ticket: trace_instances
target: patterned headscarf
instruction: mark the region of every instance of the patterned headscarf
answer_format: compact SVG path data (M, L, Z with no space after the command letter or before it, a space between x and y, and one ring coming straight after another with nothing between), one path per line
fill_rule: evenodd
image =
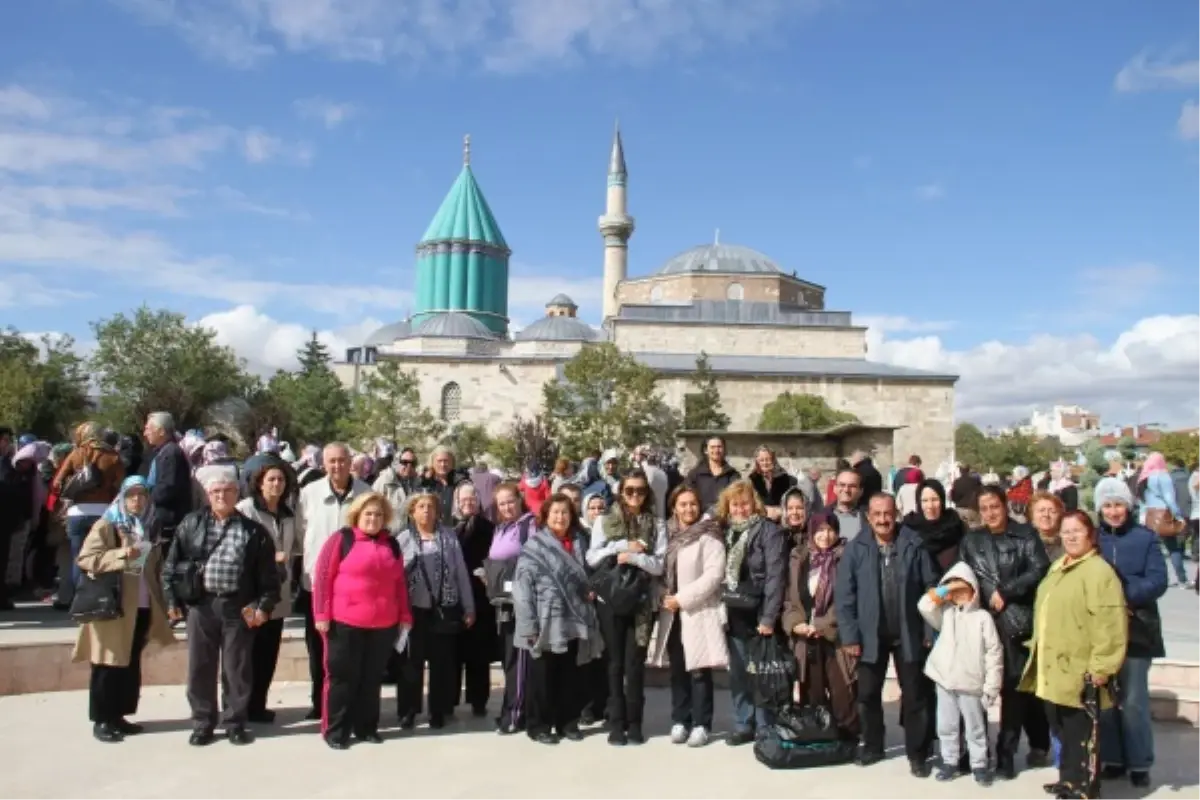
M138 474L125 478L117 496L104 513L103 518L136 541L141 541L148 538L153 516L153 504L147 501L145 511L140 515L131 514L125 507L125 500L128 492L138 490L149 492L149 485L146 479Z
M833 604L838 554L835 549L840 540L840 522L836 514L821 512L809 519L809 545L810 571L816 571L819 575L817 595L813 598L814 604L813 612L815 616L823 616ZM817 547L815 540L816 534L823 526L829 526L839 538L830 548L823 550Z
M228 448L224 441L215 440L205 444L203 450L202 463L207 466L221 460L228 459L229 455Z

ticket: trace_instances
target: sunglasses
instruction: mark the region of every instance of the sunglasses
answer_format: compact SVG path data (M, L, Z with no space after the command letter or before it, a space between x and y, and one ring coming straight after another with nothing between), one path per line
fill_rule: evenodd
M629 497L644 496L647 494L647 489L642 487L630 487L623 489L622 494Z
M397 462L401 466L411 466L415 465L415 461L411 460L401 460Z

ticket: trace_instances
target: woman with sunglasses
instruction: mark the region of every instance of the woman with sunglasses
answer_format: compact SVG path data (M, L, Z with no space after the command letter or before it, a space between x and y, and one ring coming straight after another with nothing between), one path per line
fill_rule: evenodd
M658 603L657 578L663 575L667 545L665 525L653 515L655 506L646 473L638 468L624 474L618 483L617 500L611 509L594 524L586 560L589 567L597 569L629 566L643 571L653 577L645 598L631 614L617 614L603 602L597 603L603 637L609 657L609 743L616 746L645 743L642 727L645 665Z

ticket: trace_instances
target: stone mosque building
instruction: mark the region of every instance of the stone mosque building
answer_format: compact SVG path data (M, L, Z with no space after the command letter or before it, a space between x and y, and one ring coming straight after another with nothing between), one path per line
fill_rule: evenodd
M540 410L544 382L561 377L562 364L591 343L610 341L656 372L665 401L681 411L694 387L690 381L699 352L706 352L720 388L723 410L731 419L729 443L735 465L742 466L756 445L767 440L788 463L809 462L824 466L858 448L872 450L881 468L918 452L929 465L952 457L955 376L892 366L866 360L866 329L853 323L850 312L826 310L825 287L804 280L753 248L716 242L686 249L647 275L628 275L629 241L636 227L627 205L628 175L620 130L614 134L608 169L606 209L597 222L603 241L603 321L599 329L578 318L574 299L562 294L547 299L545 317L518 331L509 330L508 268L511 251L470 167L469 137L464 144L464 166L416 248L416 300L411 317L378 329L334 367L343 381L354 388L380 360L395 361L419 374L422 402L448 423L484 424L493 434L505 431L515 415L531 416ZM788 435L755 433L762 407L785 391L822 395L833 408L853 413L861 422L831 431ZM680 448L695 456L700 437L683 432Z

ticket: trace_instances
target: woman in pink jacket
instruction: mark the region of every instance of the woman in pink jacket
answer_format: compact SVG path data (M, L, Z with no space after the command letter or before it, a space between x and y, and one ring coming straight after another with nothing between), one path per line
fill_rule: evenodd
M347 513L347 527L329 538L320 551L313 574L313 608L315 627L325 637L325 676L322 733L329 748L347 750L351 733L361 741L380 743L378 731L381 685L387 663L400 634L413 624L403 559L399 545L387 529L394 512L384 496L370 491L355 499Z

